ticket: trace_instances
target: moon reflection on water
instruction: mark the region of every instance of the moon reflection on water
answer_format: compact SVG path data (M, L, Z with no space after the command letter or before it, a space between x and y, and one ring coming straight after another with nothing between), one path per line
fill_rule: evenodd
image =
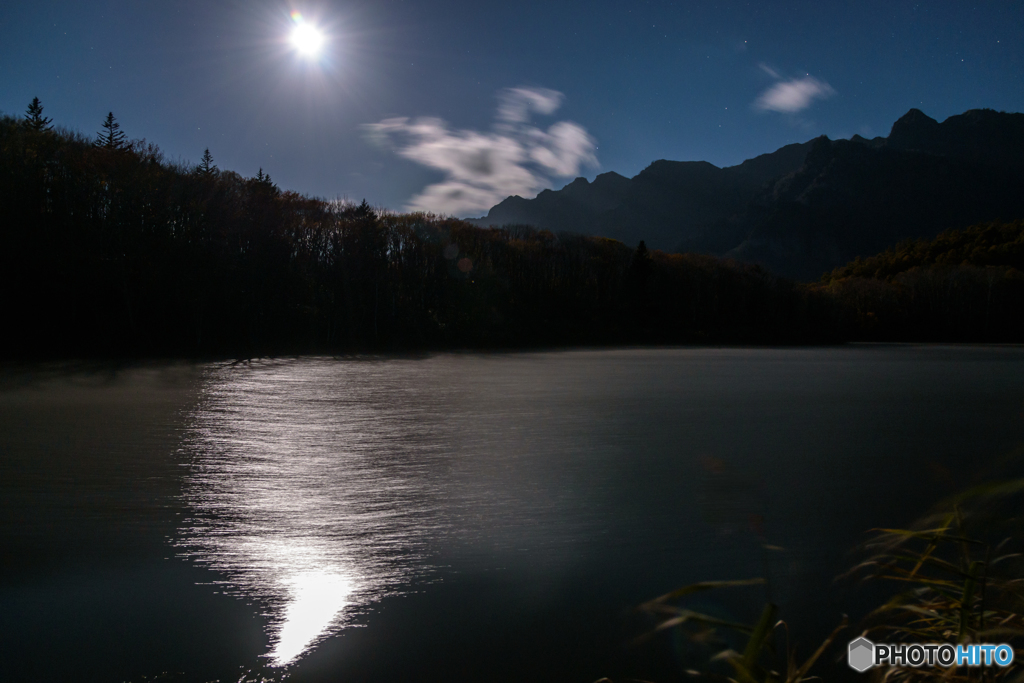
M395 591L424 565L418 559L424 536L430 529L430 502L422 470L429 465L429 428L405 411L399 417L387 397L391 388L374 363L347 363L337 382L324 382L319 364L294 365L280 362L249 368L218 367L209 369L202 400L192 416L185 445L190 463L184 493L193 513L181 532L183 554L225 576L225 591L259 603L268 619L269 650L265 656L273 667L290 665L324 638L342 629L361 608ZM412 429L418 438L415 454L404 435ZM419 477L416 488L407 484L412 476Z

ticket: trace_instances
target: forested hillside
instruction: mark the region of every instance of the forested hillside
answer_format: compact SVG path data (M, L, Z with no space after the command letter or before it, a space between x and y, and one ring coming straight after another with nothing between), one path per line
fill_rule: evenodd
M253 179L217 169L208 153L197 167L167 162L154 144L127 140L111 114L97 139L51 129L40 108L35 117L0 119L0 209L2 213L0 279L6 305L3 344L8 357L153 356L205 356L448 348L485 348L564 344L720 342L759 343L831 341L839 338L839 314L827 295L795 286L758 268L701 256L649 252L611 240L523 228L481 229L459 220L421 214L399 215L283 191L261 170Z
M1024 219L1013 222L980 224L961 230L948 230L932 240L911 240L870 258L856 260L823 276L821 290L830 294L848 311L855 315L854 329L857 338L894 340L932 340L963 341L1024 340Z

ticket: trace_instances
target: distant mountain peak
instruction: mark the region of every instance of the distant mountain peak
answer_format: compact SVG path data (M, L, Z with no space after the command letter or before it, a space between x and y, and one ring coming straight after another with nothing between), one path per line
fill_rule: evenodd
M582 193L586 193L590 188L590 182L584 177L578 177L566 185L561 190L570 196L576 195Z
M1001 119L1006 117L1006 112L998 112L992 108L970 109L961 114L951 116L943 123L959 120L976 124L981 123L985 123Z
M894 123L893 128L906 127L926 126L933 127L938 125L938 121L930 117L918 108L911 108L908 112L901 117Z
M888 139L888 144L895 147L908 148L916 147L922 144L931 137L940 125L936 120L928 116L918 109L912 108L895 122L892 127Z
M594 181L590 184L591 191L601 193L611 197L617 197L627 190L631 184L631 179L614 172L606 172L595 177Z
M640 173L649 172L661 172L667 170L674 170L686 168L695 169L718 169L718 167L706 161L678 161L663 159L653 161Z

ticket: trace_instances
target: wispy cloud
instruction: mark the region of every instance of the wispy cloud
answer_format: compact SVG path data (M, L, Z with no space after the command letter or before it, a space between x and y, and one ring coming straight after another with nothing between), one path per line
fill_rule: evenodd
M392 118L364 126L364 132L374 141L393 144L396 154L445 173L444 181L427 187L408 202L407 209L455 215L463 215L488 209L510 195L531 196L548 184L548 176L576 176L584 165L596 165L595 141L581 125L567 121L560 121L543 130L528 123L532 113L551 115L560 105L564 95L551 89L515 88L500 92L494 131L451 130L444 120L433 118Z
M816 100L829 98L837 92L827 83L808 75L802 78L781 81L771 86L760 95L754 103L755 108L764 111L772 111L784 113L797 113L807 108ZM778 73L762 64L761 68L774 77L779 78Z
M563 99L562 93L548 89L519 87L503 90L499 95L500 104L498 111L498 117L505 121L521 123L528 121L531 110L546 115L550 115L560 107Z
M770 76L775 79L781 79L782 77L777 71L768 65L762 62L758 64L759 68Z

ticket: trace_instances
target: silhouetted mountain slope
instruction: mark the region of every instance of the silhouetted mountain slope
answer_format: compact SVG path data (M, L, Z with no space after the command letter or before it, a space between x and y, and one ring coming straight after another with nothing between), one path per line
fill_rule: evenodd
M633 245L642 239L655 248L672 249L684 240L696 240L742 210L766 182L800 167L811 143L790 145L731 167L719 168L707 162L655 161L631 180L613 172L600 175L591 184L584 178L578 178L558 191L544 190L534 200L513 196L493 207L485 217L469 221L480 226L527 224L554 231L568 231L614 238ZM723 250L735 245L739 240L734 239Z
M725 169L703 162L656 161L632 179L605 173L592 183L580 178L558 191L544 191L533 201L514 196L495 206L477 225L528 224L558 232L563 230L612 237L633 245L641 239L657 248L725 255L761 265L792 278L813 279L855 257L873 254L908 238L933 237L943 230L988 221L1024 217L1024 115L974 109L940 123L914 108L894 123L888 138L831 140L824 136L802 144L794 144Z
M745 161L738 165L724 169L727 172L748 178L755 185L760 186L769 181L791 172L801 167L811 146L811 142L786 145L772 153L766 153Z
M985 164L1019 168L1024 162L1024 114L999 112L987 109L971 110L948 118L940 124L916 109L912 109L895 123L885 144L890 149L911 150L974 161Z
M858 256L867 256L885 249L904 239L933 237L942 231L981 222L1024 217L1024 115L981 110L952 117L940 124L914 109L897 121L885 142L817 139L800 170L778 180L753 200L740 224L749 231L747 239L726 254L738 259L758 263L772 270L799 279L815 279L825 272Z

